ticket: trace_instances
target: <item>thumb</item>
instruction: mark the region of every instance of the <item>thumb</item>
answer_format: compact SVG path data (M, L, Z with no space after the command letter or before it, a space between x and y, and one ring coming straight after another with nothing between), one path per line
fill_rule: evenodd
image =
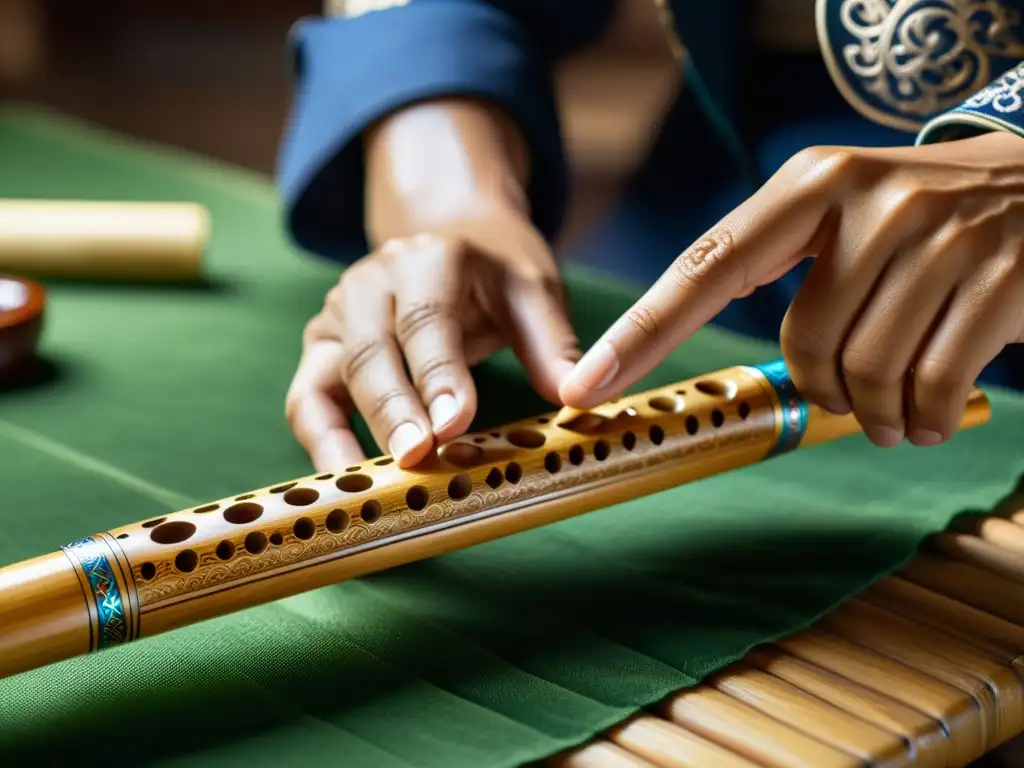
M533 386L540 395L554 404L561 404L558 393L561 382L575 366L582 355L578 339L570 321L562 283L556 278L511 278L505 294L508 323L507 331L512 348L522 363Z

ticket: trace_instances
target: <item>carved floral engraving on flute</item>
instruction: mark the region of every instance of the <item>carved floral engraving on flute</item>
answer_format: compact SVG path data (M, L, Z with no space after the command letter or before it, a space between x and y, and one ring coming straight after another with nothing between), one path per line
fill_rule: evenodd
M437 525L570 490L579 490L605 480L713 451L757 442L766 446L774 431L771 404L752 391L761 418L748 420L752 408L746 400L729 404L736 389L719 388L712 391L701 390L704 407L684 415L682 398L672 391L646 393L642 413L631 407L620 407L612 416L588 412L546 429L560 433L557 450L532 426L552 420L554 415L509 425L500 433L468 435L442 448L441 457L455 469L441 469L436 476L450 481L447 494L442 485L430 492L410 479L406 504L379 501L388 489L375 487L373 479L351 466L358 474L323 475L236 497L224 504L208 505L192 512L203 514L226 505L222 514L232 522L262 526L247 535L257 537L256 546L225 541L213 551L208 540L187 553L196 560L186 562L187 573L181 573L176 559L164 558L157 563L134 564L142 608L227 583L353 549L374 542L380 542ZM287 516L262 516L258 503L299 493L309 500L305 517L302 504L289 507ZM178 520L160 521L155 531L171 523L184 530ZM413 501L412 492L418 488L420 497ZM244 507L252 505L251 520ZM669 433L661 424L674 425Z

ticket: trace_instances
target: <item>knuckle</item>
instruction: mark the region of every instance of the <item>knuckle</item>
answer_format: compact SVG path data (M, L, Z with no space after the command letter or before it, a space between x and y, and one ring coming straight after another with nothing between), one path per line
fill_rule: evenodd
M625 317L628 322L639 330L643 335L651 337L656 336L659 330L657 321L652 311L646 306L642 304L637 304L628 311Z
M831 365L833 357L833 350L832 345L826 336L807 323L785 322L780 332L780 345L785 359L789 360L792 366L796 368L818 368L824 365Z
M913 221L919 220L926 215L933 207L938 193L921 185L917 179L898 183L893 188L885 197L890 219Z
M466 250L460 238L444 236L436 233L428 232L422 232L409 236L391 238L380 246L378 253L387 258L400 261L408 259L442 261L460 257Z
M880 390L899 385L902 380L902 375L891 365L887 361L885 357L877 352L869 351L857 346L851 346L844 350L841 356L841 368L845 379L864 389L873 390Z
M930 399L941 400L956 396L964 387L964 377L953 364L942 359L929 357L923 359L915 366L914 373L915 385L930 395Z
M382 352L383 348L382 340L367 338L347 344L341 362L341 373L343 381L350 382L357 377L376 356Z
M395 330L396 336L401 344L405 345L418 333L427 328L440 326L454 318L454 307L442 301L423 301L413 303L406 307L395 317Z
M438 356L427 359L412 372L413 382L420 391L431 391L451 383L455 377L455 370L460 361L454 357Z
M669 270L669 276L678 287L687 288L705 279L707 275L721 265L734 250L735 246L731 233L725 227L718 227L705 235L673 260Z
M391 388L375 393L365 407L363 417L372 422L380 420L395 421L400 421L400 415L395 411L406 410L411 403L411 399L407 393L397 388Z
M808 181L817 181L823 183L831 183L846 177L858 164L858 156L849 148L837 146L814 146L799 150L784 166L787 173Z
M284 407L284 413L286 422L290 427L294 428L297 418L298 410L300 406L300 398L295 394L290 392L285 396Z

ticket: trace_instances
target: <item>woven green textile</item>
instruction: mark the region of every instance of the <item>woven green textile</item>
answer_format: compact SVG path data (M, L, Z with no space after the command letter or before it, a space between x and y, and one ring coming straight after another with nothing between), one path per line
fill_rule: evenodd
M856 437L495 542L236 614L0 682L0 764L323 765L350 768L488 768L521 764L577 743L671 691L694 683L760 642L799 628L908 557L920 540L964 508L989 508L1012 489L1023 464L1024 398L993 391L994 421L937 449L874 449ZM283 419L283 397L298 356L301 326L320 305L334 275L332 268L295 252L285 241L273 188L263 180L175 153L127 144L71 123L27 111L0 112L0 196L196 200L210 206L214 226L207 287L191 288L60 284L52 287L43 350L54 372L34 387L0 394L0 564L26 559L91 533L306 474L310 469ZM649 387L733 364L769 361L777 349L705 329L643 384ZM483 426L550 409L531 394L516 362L501 355L479 371ZM571 280L576 325L587 344L627 307L634 295L615 285L573 272Z

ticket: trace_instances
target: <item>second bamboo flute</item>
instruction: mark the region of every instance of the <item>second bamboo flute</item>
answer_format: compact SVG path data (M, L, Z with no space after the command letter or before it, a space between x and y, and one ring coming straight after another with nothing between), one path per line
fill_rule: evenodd
M564 410L456 439L415 469L402 470L387 457L236 496L106 532L67 545L53 553L0 569L0 678L358 576L468 547L861 431L853 415L834 416L807 404L793 387L783 363L738 367L618 400L584 413ZM986 422L991 414L986 396L976 389L971 395L961 426L966 429Z

